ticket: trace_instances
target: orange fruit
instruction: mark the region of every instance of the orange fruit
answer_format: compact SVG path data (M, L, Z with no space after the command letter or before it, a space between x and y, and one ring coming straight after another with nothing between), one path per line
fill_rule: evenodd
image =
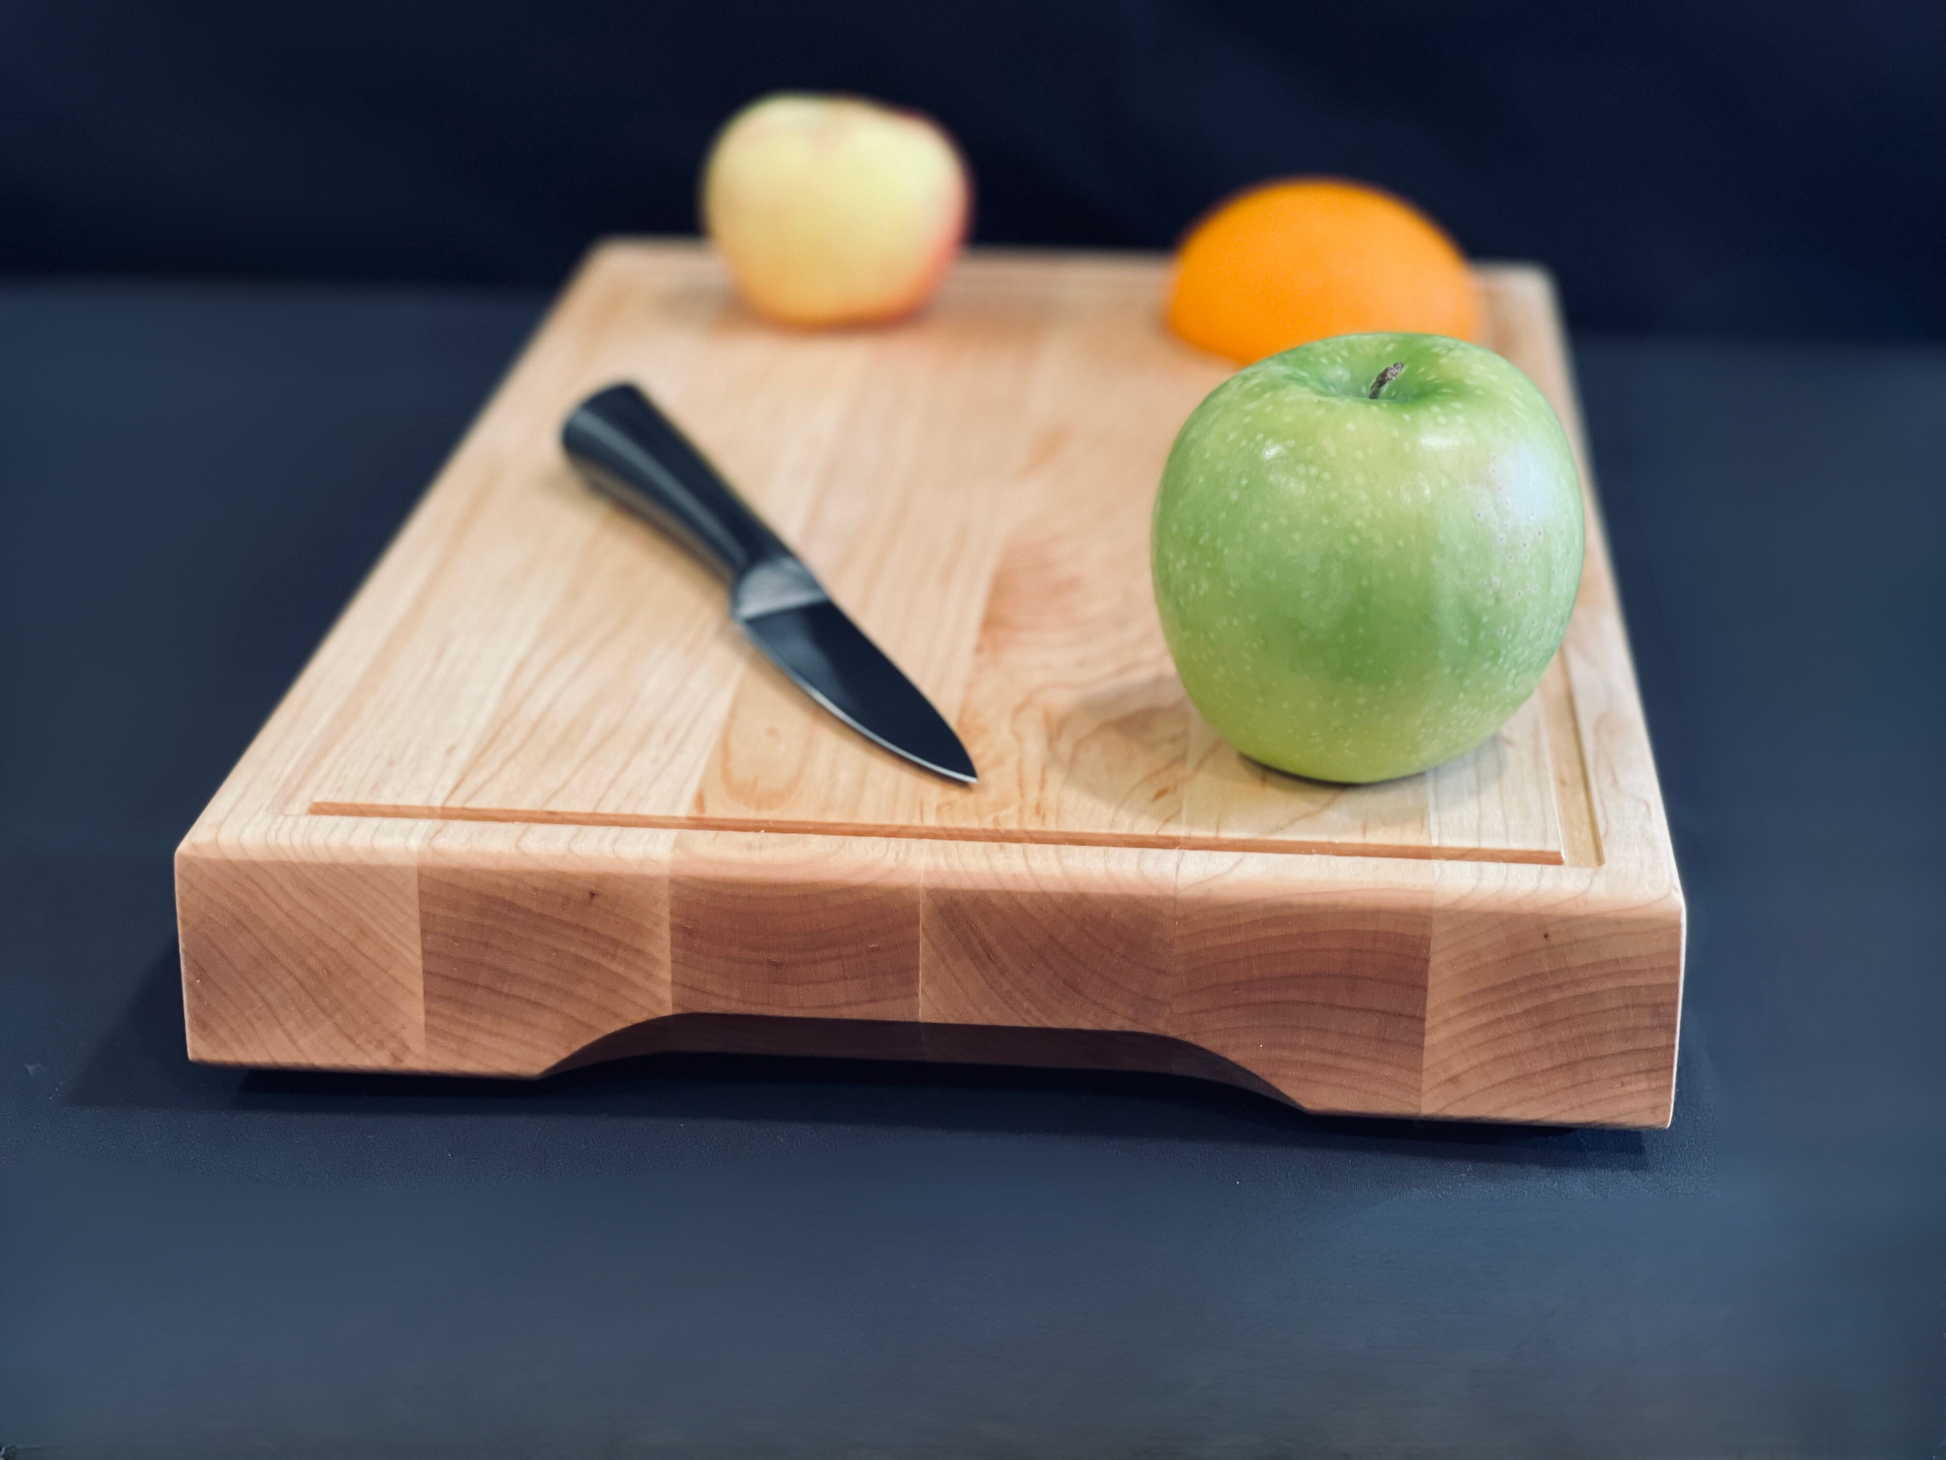
M1190 230L1179 249L1167 319L1172 330L1194 345L1248 363L1316 339L1348 333L1385 332L1432 333L1476 341L1480 327L1480 303L1464 257L1450 238L1426 216L1400 199L1364 184L1329 178L1298 178L1264 184L1223 202Z

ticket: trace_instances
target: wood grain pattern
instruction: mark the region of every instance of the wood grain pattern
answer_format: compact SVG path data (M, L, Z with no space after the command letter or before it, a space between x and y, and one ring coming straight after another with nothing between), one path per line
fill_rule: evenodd
M528 1068L546 1068L616 1028L673 1013L669 871L674 833L525 827L514 838L482 837L473 825L441 824L419 851L417 886L427 1060L458 1067L515 1053Z
M1276 855L1193 853L1183 857L1177 915L1179 990L1171 1031L1251 1072L1309 1109L1411 1115L1421 1112L1422 1063L1433 925L1433 863L1401 862L1375 880L1364 863L1329 857L1294 859Z
M1148 507L1175 427L1232 367L1179 344L1158 323L1165 264L1156 258L993 253L968 258L925 319L894 328L814 334L776 332L739 310L716 263L695 245L618 242L595 251L349 609L179 850L178 884L191 1054L217 1062L532 1075L604 1055L654 1048L787 1049L1169 1069L1235 1081L1320 1110L1624 1124L1667 1122L1680 998L1683 907L1597 512L1569 639L1533 699L1482 747L1428 774L1368 788L1312 784L1248 763L1199 720L1173 673L1149 594ZM558 453L558 423L583 394L617 379L636 379L667 406L956 724L983 774L973 789L919 775L824 716L745 644L725 617L723 589L674 546L583 488ZM1549 394L1587 464L1549 283L1539 269L1486 266L1493 341Z

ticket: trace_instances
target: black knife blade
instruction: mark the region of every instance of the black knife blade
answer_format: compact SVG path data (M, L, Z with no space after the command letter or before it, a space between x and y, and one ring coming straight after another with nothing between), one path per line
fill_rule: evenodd
M958 735L918 689L830 598L812 573L739 496L682 433L635 386L621 383L590 396L569 417L562 432L563 448L593 487L667 531L731 581L730 613L765 656L826 710L878 745L930 771L960 783L976 783L978 774Z

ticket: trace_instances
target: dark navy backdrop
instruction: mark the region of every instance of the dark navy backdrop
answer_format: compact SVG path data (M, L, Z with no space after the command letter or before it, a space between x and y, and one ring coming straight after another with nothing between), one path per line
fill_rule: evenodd
M596 233L693 229L695 170L714 126L738 103L772 87L852 89L933 111L961 137L979 178L978 236L989 241L1161 247L1224 192L1273 174L1323 170L1368 178L1423 202L1475 255L1539 257L1558 269L1575 323L1750 335L1908 337L1946 334L1946 13L1940 4L1662 0L1572 6L1528 0L1369 0L1362 4L1189 0L714 0L710 3L335 0L331 5L144 4L139 0L19 0L0 8L0 269L554 284Z

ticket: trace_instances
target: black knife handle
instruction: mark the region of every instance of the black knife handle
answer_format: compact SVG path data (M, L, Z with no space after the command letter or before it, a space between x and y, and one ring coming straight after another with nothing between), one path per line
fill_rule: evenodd
M635 385L618 383L586 399L568 418L562 429L562 447L593 487L656 524L733 582L758 562L791 557L784 544L662 412Z

